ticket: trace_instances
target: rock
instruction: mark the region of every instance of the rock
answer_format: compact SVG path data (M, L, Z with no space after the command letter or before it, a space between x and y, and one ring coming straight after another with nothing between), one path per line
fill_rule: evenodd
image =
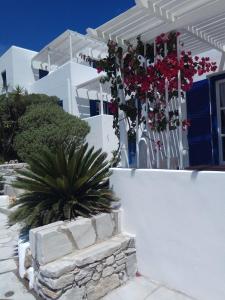
M40 263L38 264L43 265L55 260L66 255L70 253L74 250L74 246L71 240L70 240L65 232L61 232L58 227L53 227L47 229L41 230L36 233L36 260Z
M102 276L103 278L111 275L112 273L113 275L114 269L114 268L110 266L108 268L107 266L104 270L103 268Z
M101 272L103 269L103 265L101 264L97 265L96 268L97 272Z
M25 254L24 267L27 269L32 266L32 258L30 246L28 249L27 247Z
M63 293L60 291L53 291L48 289L47 287L43 286L42 285L41 290L47 297L48 297L52 299L56 299Z
M114 289L118 287L120 284L119 276L117 274L113 274L112 276L100 279L97 285L90 287L87 292L87 299L90 300L97 300L104 296L109 292Z
M108 265L112 265L114 262L114 256L113 255L111 256L106 259L106 260L105 264Z
M97 262L95 263L93 263L89 265L89 268L94 268L100 263Z
M120 260L116 261L117 265L120 265L126 263L127 259L125 256L124 258L123 258Z
M79 253L75 253L70 256L71 258L73 257L76 262L76 265L79 267L85 265L94 263L94 262L103 260L106 257L110 256L123 245L126 240L126 236L118 236L117 240L112 239L96 244L95 245L85 249L83 249L83 251Z
M46 278L46 277L41 279L42 282L50 288L56 290L56 289L60 289L65 288L65 287L74 283L74 274L70 273L67 274L62 276L56 279Z
M97 272L95 272L92 277L92 281L93 279L95 281L100 279L101 275L101 273Z
M128 255L126 265L127 275L130 277L135 276L135 275L137 271L137 265L136 254L133 254L129 256Z
M67 290L60 298L60 300L80 300L84 299L85 292L85 288L83 287L78 287L76 286L71 289Z
M98 283L98 281L90 280L92 281L89 281L86 285L86 292L88 293L93 290L93 289Z
M119 234L121 235L117 235L111 238L111 240L116 242L116 241L120 240L121 242L120 252L122 252L122 251L127 249L128 248L129 240L130 242L130 237L131 236L127 235ZM122 241L121 240L122 235L124 237Z
M135 237L133 236L131 236L130 239L128 246L130 248L136 248L136 244Z
M122 252L120 253L115 256L115 260L118 261L116 260L120 260L125 257L125 254Z
M69 223L65 225L65 228L71 233L76 245L78 249L82 249L92 245L95 243L96 239L96 235L91 219L85 218L81 218L73 222L69 222Z
M115 229L114 234L116 235L121 233L122 231L122 209L117 209L119 210L113 210L113 214L112 212L114 218L115 224Z
M93 271L90 272L90 271L86 269L81 269L79 273L75 275L75 280L76 282L81 280L87 276L91 276L92 278Z
M58 227L58 226L63 224L63 222L61 221L57 221L59 222L56 222L43 226L32 229L29 232L29 238L31 250L32 256L34 258L36 258L36 249L37 245L35 244L37 244L36 237L37 232L42 231L42 230L54 227Z
M121 284L127 283L126 282L128 279L126 272L123 271L119 273L119 277Z
M115 272L118 273L125 270L126 266L126 264L122 264L120 265L115 268Z
M94 222L95 224L97 236L98 240L101 241L105 240L111 237L112 237L114 230L114 223L112 219L111 214L103 213L93 217Z
M62 258L62 259L52 262L43 266L40 266L40 271L41 275L46 277L57 278L61 276L66 273L73 271L73 273L75 273L79 272L79 269L76 269L76 264L73 260L65 259L67 258Z
M123 252L127 255L130 255L134 253L136 253L136 249L134 248L129 248Z
M92 274L93 272L89 274L86 276L86 277L79 281L78 281L77 285L78 283L78 286L80 286L84 285L89 282L92 278Z

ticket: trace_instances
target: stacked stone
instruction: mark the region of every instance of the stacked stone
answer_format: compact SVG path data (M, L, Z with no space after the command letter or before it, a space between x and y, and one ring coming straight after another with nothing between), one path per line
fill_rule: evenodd
M33 258L33 264L35 271L35 291L44 299L58 299L95 300L99 299L128 280L131 277L135 276L137 268L136 257L135 240L133 236L121 233L121 212L117 210L110 214L101 214L90 219L81 218L73 222L58 222L32 230L30 234L31 250ZM57 246L61 253L61 257L56 259L57 254L56 250ZM65 238L64 242L61 235L62 233ZM68 240L66 244L66 237ZM51 249L53 250L50 254Z
M24 169L28 166L27 165L26 163L19 163L7 164L8 163L0 165L0 175L5 176L15 176L16 174L16 170L23 169Z
M15 179L17 174L17 170L22 170L26 168L27 166L27 164L23 163L13 163L11 164L6 164L0 165L0 175L3 176L5 182L4 189L4 194L9 196L12 197L16 197L22 193L23 191L12 187L11 184Z

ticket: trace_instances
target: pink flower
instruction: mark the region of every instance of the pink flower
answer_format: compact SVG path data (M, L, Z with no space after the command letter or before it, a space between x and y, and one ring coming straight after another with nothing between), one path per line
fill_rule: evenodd
M101 73L103 70L103 68L102 67L98 67L97 69L97 73Z

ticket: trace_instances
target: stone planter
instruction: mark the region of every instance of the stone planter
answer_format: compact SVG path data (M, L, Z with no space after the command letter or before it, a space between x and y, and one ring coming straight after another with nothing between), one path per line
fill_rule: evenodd
M99 299L115 288L119 286L135 275L137 267L136 258L135 240L133 236L121 233L121 210L116 210L109 214L100 214L89 219L85 218L79 218L75 221L57 222L45 226L30 230L30 246L32 258L32 264L34 271L34 289L38 295L45 299L58 299L95 300Z

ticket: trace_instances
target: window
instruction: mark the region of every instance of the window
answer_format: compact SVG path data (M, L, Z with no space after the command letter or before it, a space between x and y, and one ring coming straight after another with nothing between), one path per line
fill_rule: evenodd
M49 72L46 70L39 69L39 79L40 79L48 75Z
M2 86L5 91L7 88L7 82L6 71L4 71L1 73L2 79Z
M221 163L225 164L225 80L221 80L217 82L216 92L217 90L217 103L218 123L218 130L219 148L219 153L220 163Z
M90 116L94 116L102 114L101 113L101 105L100 100L92 100L88 101L90 102ZM105 101L103 101L103 108L104 114L110 115L111 114L109 110L109 102Z

